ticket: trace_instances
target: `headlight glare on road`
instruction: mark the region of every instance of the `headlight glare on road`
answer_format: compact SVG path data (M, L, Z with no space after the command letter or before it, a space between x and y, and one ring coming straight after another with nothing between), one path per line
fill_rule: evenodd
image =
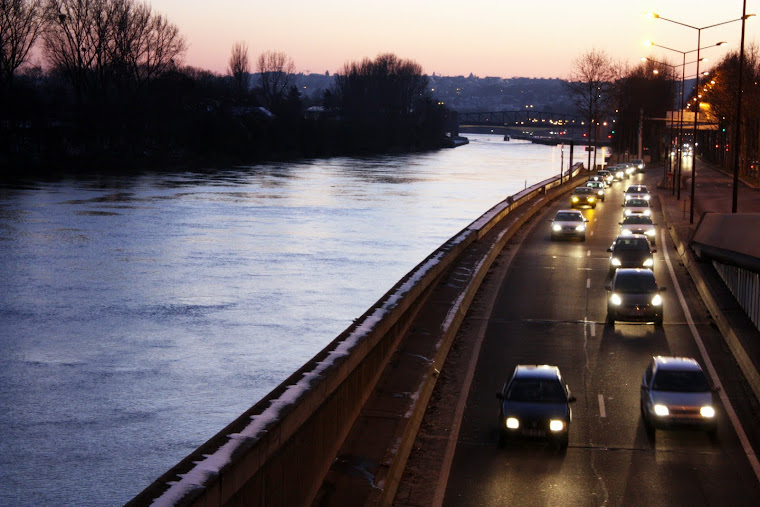
M655 404L653 408L656 415L661 416L667 416L669 415L669 411L667 407L667 406L659 404Z
M705 418L713 418L715 415L715 411L713 407L711 406L704 406L700 408L700 415Z
M552 226L552 230L556 232L558 232L562 230L561 225L557 224L553 224Z
M622 304L622 299L618 294L614 293L610 296L610 301L612 305L618 306Z
M616 257L613 257L611 260L611 265L617 267L621 266L622 264L620 259Z
M560 420L551 420L549 426L550 430L553 432L558 432L563 430L564 428L564 422Z
M506 427L510 429L518 429L520 425L518 419L514 417L508 417L506 420Z
M659 295L661 294L657 294L652 298L652 302L651 302L653 306L661 306L663 301L661 296Z
M646 267L652 267L653 265L653 258L648 258L643 262L643 266Z

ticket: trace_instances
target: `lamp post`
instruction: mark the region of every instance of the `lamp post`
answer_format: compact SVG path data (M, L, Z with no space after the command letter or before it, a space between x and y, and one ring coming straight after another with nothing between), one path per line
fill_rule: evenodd
M744 58L744 49L745 27L746 19L754 14L746 15L746 0L743 0L743 6L741 35L739 59L737 102L737 106L735 130L734 151L734 170L732 196L732 213L736 213L738 206L738 189L740 162L740 145L741 139L740 135L741 123L741 113L742 89Z
M697 89L695 92L695 107L694 126L693 131L695 152L692 164L691 190L690 207L690 224L693 224L694 220L695 178L696 180L696 151L698 127L699 102L698 98L699 82L699 68L701 36L701 31L707 29L738 21L745 21L749 16L745 14L740 18L730 20L702 27L698 27L667 18L661 16L655 13L651 13L651 16L656 19L660 19L682 26L696 30L698 34L697 43Z
M674 174L674 184L673 193L677 195L677 200L680 200L681 194L680 182L681 178L682 170L683 119L685 95L685 77L686 55L695 52L699 53L700 50L724 45L728 43L723 41L707 46L688 51L684 51L657 44L648 40L648 45L657 47L682 54L682 78L681 97L679 115L679 123L678 144L676 154L678 162L677 170L677 174ZM695 94L698 89L699 83L699 72L697 66L697 82L695 88ZM688 62L688 64L697 63L707 59L697 57L694 62ZM694 179L694 159L692 159L692 182ZM695 131L694 140L696 145L696 133Z

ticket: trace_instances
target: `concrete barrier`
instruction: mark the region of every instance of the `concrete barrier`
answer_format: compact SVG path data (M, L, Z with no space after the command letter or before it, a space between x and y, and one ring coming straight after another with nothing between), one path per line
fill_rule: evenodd
M481 238L502 219L519 206L550 190L575 186L580 183L574 179L564 183L557 176L533 186L503 201L449 240L411 271L366 312L317 355L260 401L158 479L126 505L302 505L311 503L349 430L375 385L380 374L438 279L467 247ZM573 165L571 173L575 176L582 170L582 163ZM478 280L485 275L485 267Z

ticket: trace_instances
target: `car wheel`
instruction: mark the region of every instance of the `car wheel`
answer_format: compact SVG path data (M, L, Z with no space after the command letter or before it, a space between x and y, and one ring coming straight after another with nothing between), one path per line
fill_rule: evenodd
M503 448L506 446L507 440L505 433L501 430L499 430L498 435L498 439L497 444L498 448Z
M580 235L580 239L583 243L584 242L586 241L586 237L585 234L581 236Z
M595 209L596 207L595 203L594 205L591 206L592 209Z
M557 238L555 234L551 234L551 241L555 241Z
M613 313L609 312L608 311L606 318L606 324L615 326L614 325L615 321L615 317Z
M565 436L561 438L558 442L558 449L560 452L564 452L567 450L569 443L569 437L570 436L566 435Z
M662 327L663 325L663 317L661 316L656 317L656 318L654 323L656 327Z
M708 428L707 434L710 441L714 443L718 442L718 436L717 427L713 427L709 429Z

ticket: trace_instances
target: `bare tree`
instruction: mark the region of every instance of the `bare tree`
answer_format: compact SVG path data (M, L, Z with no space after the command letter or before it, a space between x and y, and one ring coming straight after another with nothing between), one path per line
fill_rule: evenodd
M27 59L30 50L34 45L44 26L45 18L42 13L42 0L0 0L0 85L9 84L12 80L15 72Z
M567 87L578 112L586 120L588 140L591 140L593 126L610 112L613 103L615 82L618 75L616 65L608 54L602 50L593 49L575 58L572 63L571 73L568 79ZM591 154L589 150L589 169L591 164Z
M292 59L284 53L273 51L267 51L259 55L257 66L260 77L260 86L265 105L271 109L277 109L282 103L286 92L291 84L292 76L295 72L295 65Z
M250 67L248 53L248 48L246 43L242 41L237 41L233 45L229 62L229 71L237 85L238 92L242 94L246 88L248 76L250 72Z

